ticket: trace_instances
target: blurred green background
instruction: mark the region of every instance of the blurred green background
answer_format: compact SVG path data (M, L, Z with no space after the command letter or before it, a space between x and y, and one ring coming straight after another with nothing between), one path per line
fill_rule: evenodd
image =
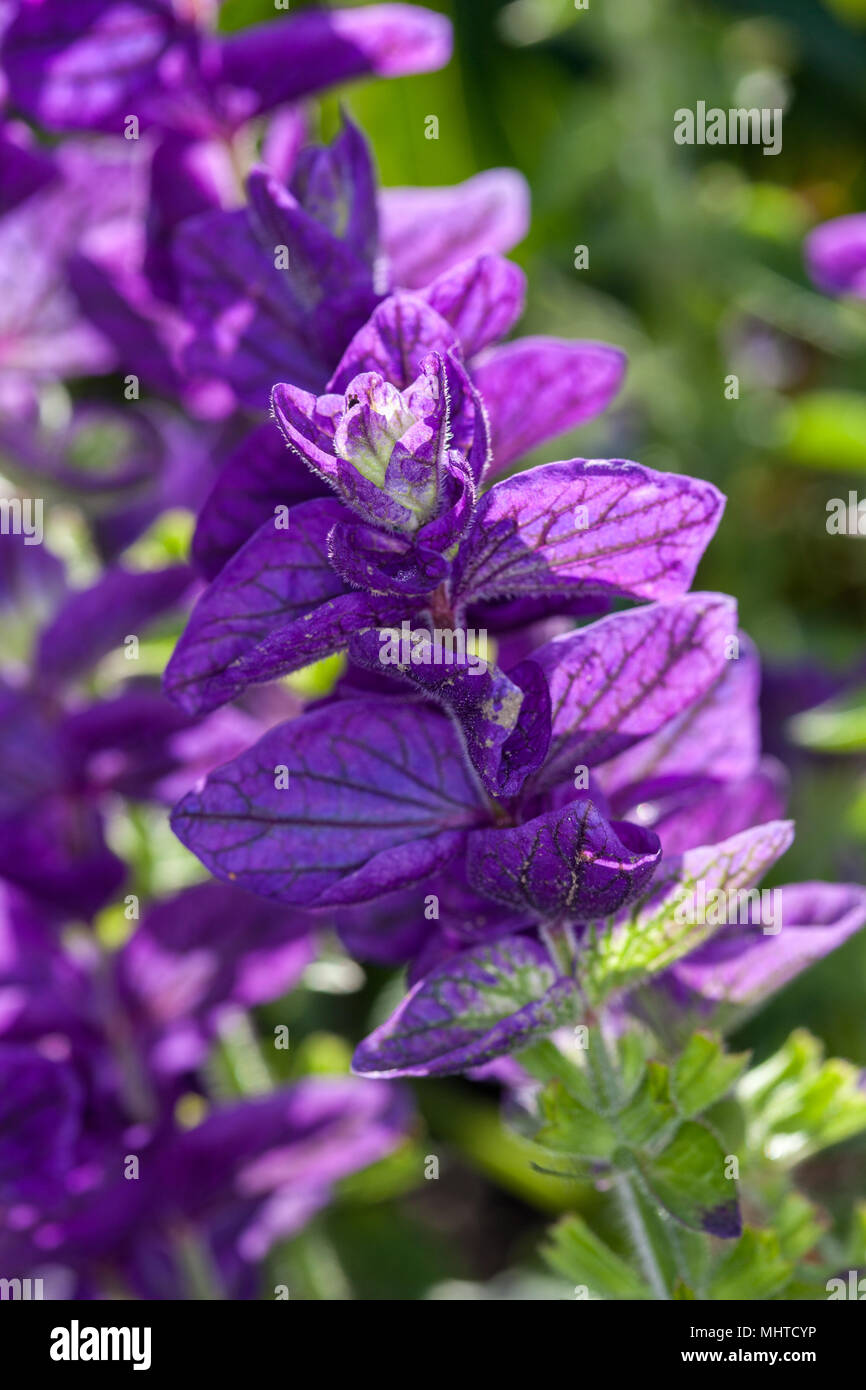
M385 185L454 183L496 164L516 166L529 179L534 207L530 235L514 254L530 275L524 331L603 339L628 350L626 389L606 417L567 436L531 461L576 456L622 457L711 479L729 496L726 516L696 584L737 594L743 626L760 645L769 681L791 666L866 674L866 539L827 534L827 501L856 489L866 497L866 305L833 302L811 287L803 269L803 238L817 222L866 207L866 0L589 0L585 10L566 0L431 0L455 25L455 57L444 72L352 88L347 103L370 137ZM312 1297L366 1297L481 1296L482 1282L494 1279L497 1296L534 1296L535 1247L549 1212L593 1197L531 1171L525 1151L499 1125L496 1092L466 1083L424 1082L415 1089L427 1126L414 1151L353 1182L345 1201L284 1254L293 1283ZM772 742L791 756L797 840L773 881L839 877L863 882L866 865L866 717L799 725L800 749L785 744L789 726L776 719ZM799 1024L818 1033L832 1051L866 1065L866 932L789 988L734 1041L764 1055ZM395 993L395 982L370 970L362 987L338 995L319 988L299 991L288 1005L304 1044L292 1067L345 1066L349 1044ZM686 147L675 145L673 112L703 100L710 106L783 107L783 151L771 158L758 146ZM862 1191L863 1146L841 1146L813 1177L823 1196ZM233 28L274 14L271 0L227 0L220 24ZM322 135L332 134L338 121L337 96L321 103ZM418 1182L425 1154L440 1158L440 1179ZM439 117L439 139L424 138L428 115ZM578 245L589 247L588 269L573 267ZM738 377L739 399L726 399L726 377ZM833 745L831 751L802 748L803 740Z

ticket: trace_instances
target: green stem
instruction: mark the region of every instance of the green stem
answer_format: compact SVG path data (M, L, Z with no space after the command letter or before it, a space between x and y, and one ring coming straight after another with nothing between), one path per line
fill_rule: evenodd
M656 1252L654 1241L641 1209L640 1190L636 1179L627 1172L619 1170L614 1177L615 1190L634 1249L645 1276L657 1299L666 1301L670 1298L661 1263ZM590 1029L587 1063L598 1096L605 1109L616 1108L621 1102L622 1096L619 1076L601 1025L597 1023Z
M615 1189L627 1228L636 1254L648 1283L659 1301L668 1301L670 1296L648 1227L644 1219L635 1185L631 1177L623 1171L615 1177Z

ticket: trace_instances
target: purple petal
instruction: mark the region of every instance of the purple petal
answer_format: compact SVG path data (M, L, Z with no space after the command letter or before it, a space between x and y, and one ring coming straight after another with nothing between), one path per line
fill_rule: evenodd
M174 831L214 874L265 896L305 906L361 901L418 882L444 864L463 844L466 830L483 816L475 783L465 768L450 724L433 710L418 707L388 708L373 699L333 704L272 730L248 752L210 776L201 791L187 796L173 814Z
M0 827L0 876L26 891L38 902L53 910L60 910L66 920L82 917L88 920L114 897L127 875L126 865L106 846L101 819L95 809L56 794L45 798L25 813L4 821Z
M425 919L425 884L414 889L397 891L371 902L342 908L336 913L336 924L339 937L346 949L355 959L393 966L403 964L418 953L432 933L438 932L438 923Z
M0 215L4 215L49 183L58 175L51 157L30 143L26 129L0 123Z
M866 299L866 212L841 217L820 225L807 238L805 250L807 267L812 278L820 288L831 294L849 293Z
M0 1048L0 1193L6 1201L19 1199L46 1186L49 1190L64 1179L72 1163L74 1143L80 1126L81 1100L73 1069L41 1056L31 1048L3 1044Z
M375 172L371 151L361 131L344 114L342 127L330 147L307 146L300 151L293 171L291 190L305 211L339 240L353 250L359 260L372 268L378 255L379 235Z
M254 102L247 114L254 114L348 79L368 75L390 77L435 70L447 64L451 51L451 27L446 18L419 5L396 4L371 4L360 9L307 11L249 27L221 42L220 80L250 93Z
M577 595L566 600L555 594L537 597L497 600L488 603L470 604L466 619L473 626L487 628L493 632L506 634L508 641L525 641L525 633L532 631L532 626L546 621L560 623L569 615L580 617L600 616L609 612L613 605L613 600L594 595L583 596ZM533 650L538 636L526 648L527 653Z
M9 534L0 540L0 611L16 617L31 617L35 626L41 626L43 620L57 605L65 591L65 579L63 565L44 545L29 545L24 536Z
M621 350L601 343L528 336L489 351L472 371L488 410L493 436L493 465L496 472L542 443L581 424L603 412L620 389L625 372L627 358Z
M457 331L430 305L419 296L406 293L395 293L378 306L367 323L357 332L349 344L328 385L328 391L343 393L351 380L363 372L375 372L402 390L407 389L419 376L424 359L433 351L445 353L459 344Z
M187 337L187 326L171 305L163 303L154 296L145 278L137 270L110 264L84 255L70 256L67 266L68 281L81 312L114 348L118 362L139 376L148 387L163 394L194 404L195 400L180 364L181 352Z
M51 130L91 129L122 133L124 116L132 111L146 122L170 80L178 85L189 80L192 69L191 31L179 23L170 5L154 4L147 0L74 0L41 0L20 6L3 42L3 58L12 97L26 114Z
M408 621L399 629L382 628L360 634L349 647L350 659L372 671L397 672L438 702L455 719L469 757L485 788L495 797L517 795L529 773L542 763L548 746L550 725L550 702L546 683L538 667L531 661L522 663L507 675L485 660L482 654L465 651L465 634L447 630L432 640L426 628L418 628L415 640Z
M149 909L140 926L118 956L119 979L134 1009L143 1015L151 1028L165 1029L173 1024L195 1021L207 1022L218 1005L232 1003L248 1008L276 998L293 986L310 957L311 919L246 893L230 885L205 882Z
M138 636L158 616L177 605L190 586L192 572L184 565L157 571L131 571L119 567L111 568L89 589L72 593L40 638L38 654L38 673L47 680L61 682L82 674L112 649L119 648L128 635Z
M739 655L725 663L717 679L698 700L657 733L606 763L599 771L601 784L620 810L653 796L657 786L710 778L720 782L748 777L757 767L760 755L760 725L758 704L760 669L756 651L745 634L739 634Z
M761 924L727 927L712 941L677 964L674 974L679 982L715 1004L753 1007L764 1001L809 966L837 948L866 923L866 890L862 886L814 882L787 886L777 891L781 897L781 930L777 933L765 932Z
M231 683L236 694L250 684L260 684L273 680L346 648L358 631L371 625L392 623L405 616L406 600L392 597L370 597L363 593L353 592L339 595L272 631L240 656L226 674L225 681Z
M214 1110L200 1125L175 1137L160 1153L161 1187L170 1209L179 1209L188 1219L201 1220L219 1210L244 1214L243 1228L236 1238L237 1251L245 1260L261 1262L273 1242L296 1231L315 1209L326 1202L333 1183L387 1155L403 1137L410 1117L403 1091L347 1078L309 1078L269 1095Z
M736 602L718 594L690 594L663 604L655 604L616 614L557 638L532 654L549 684L552 706L552 743L542 779L546 785L573 775L574 766L600 763L668 725L669 721L707 692L725 667L725 639L737 632Z
M114 366L114 350L99 331L82 319L67 280L67 258L99 241L116 245L134 236L134 225L143 191L143 162L139 157L113 155L70 141L54 153L59 177L29 198L0 220L0 337L3 341L3 363L0 372L0 411L21 414L33 401L34 388L41 380L103 372Z
M438 314L453 327L458 337L465 357L470 358L488 344L504 336L522 314L527 278L517 266L498 255L486 254L465 261L442 273L419 293Z
M266 170L256 170L249 179L250 207L239 211L206 213L183 222L175 241L175 258L182 300L197 334L186 355L192 371L215 372L230 384L241 402L260 409L266 405L273 382L289 379L304 389L322 389L347 342L371 314L376 302L369 268L353 250L310 216ZM288 268L282 268L279 255L288 256Z
M390 261L393 284L410 289L419 289L461 261L486 253L506 253L527 234L529 222L529 195L525 179L515 170L504 168L486 171L452 187L383 189L380 195L380 215L384 248Z
M786 809L787 774L781 765L767 758L759 770L742 779L726 782L704 781L692 790L684 789L667 797L662 796L641 805L641 823L650 825L661 839L665 855L677 854L701 844L717 843L753 826L779 819Z
M714 906L713 893L719 893L723 902L739 901L740 891L752 889L791 845L795 829L790 821L778 821L748 829L719 844L689 849L681 857L664 861L644 898L628 909L583 951L582 964L586 986L597 1000L606 999L643 984L704 945L715 934L722 940L727 932L715 911L705 910L701 904Z
M292 507L325 493L325 485L288 450L279 429L269 420L245 436L229 455L201 510L193 540L192 557L198 569L209 579L213 579L223 566L264 523L274 516L277 506Z
M222 710L201 721L193 721L157 691L136 686L113 699L98 701L64 718L61 728L65 757L75 784L100 794L109 790L134 799L156 798L171 805L209 771L247 748L261 732L262 726L240 710Z
M218 139L196 139L168 130L163 135L153 153L150 170L150 192L147 226L147 245L144 268L153 290L162 298L174 301L177 295L177 285L172 253L173 236L180 224L187 218L215 209L229 207L236 201L237 173L232 163L232 152L228 142Z
M455 565L454 586L462 601L551 594L621 594L632 598L663 599L674 597L689 588L698 562L720 519L724 499L712 485L684 476L656 472L630 462L575 460L536 467L496 485L482 498Z
M362 1074L382 1077L443 1075L463 1072L499 1056L528 1046L538 1036L547 1034L574 1018L579 1004L575 983L557 973L545 948L531 936L511 936L497 942L476 947L448 960L416 984L393 1015L357 1047L352 1068Z
M328 562L327 536L334 523L347 515L339 503L327 498L301 504L290 512L288 529L278 529L275 519L264 524L229 562L199 599L165 672L165 689L170 698L190 713L202 713L228 700L258 677L241 675L238 668L243 658L255 652L268 636L313 613L320 606L342 594L345 587ZM323 634L320 630L316 643L308 646L309 656L298 647L298 664L302 665L320 655Z
M340 522L335 525L329 536L329 557L332 565L348 586L383 594L424 596L434 590L448 573L448 562L437 551L409 542L403 538L368 526Z
M608 823L590 800L577 800L559 811L547 813L516 827L475 831L468 846L468 873L474 889L496 900L546 918L555 919L565 914L580 922L611 916L645 887L660 860L661 848L657 835L628 823Z
M318 398L288 383L278 382L271 395L272 413L290 449L342 497L344 501L367 520L397 529L408 529L412 520L411 512L399 502L391 498L353 463L335 453L334 427L338 417L345 423L347 452L364 455L369 445L369 427L374 420L384 434L388 427L387 414L376 410L380 395L393 400L393 389L372 374L367 378L355 378L354 387L363 398L349 409L339 396L332 395ZM442 421L443 436L447 417L443 398ZM337 415L327 416L326 407L337 410Z

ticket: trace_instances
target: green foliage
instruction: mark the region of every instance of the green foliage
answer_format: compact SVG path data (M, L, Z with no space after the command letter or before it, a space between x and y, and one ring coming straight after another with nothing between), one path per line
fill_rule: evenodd
M729 1249L716 1266L708 1291L709 1298L716 1300L766 1299L780 1293L791 1278L792 1266L782 1255L779 1237L775 1232L754 1230L747 1228L737 1243Z
M822 752L833 753L856 753L866 750L866 689L860 687L837 698L814 707L791 720L789 726L791 737L801 746Z
M866 1262L866 1205L857 1209L843 1250L823 1211L790 1184L788 1165L866 1127L866 1096L858 1086L858 1073L846 1063L825 1059L819 1043L801 1030L767 1061L746 1072L747 1055L727 1053L718 1038L695 1033L672 1064L650 1058L648 1039L632 1034L611 1049L593 1027L578 1067L574 1056L559 1057L550 1042L523 1054L531 1071L545 1081L537 1097L535 1143L611 1175L611 1192L621 1197L630 1243L620 1252L581 1216L559 1222L544 1253L553 1268L590 1297L720 1300L826 1297L826 1281L845 1263L853 1269ZM743 1114L744 1140L740 1153L729 1152L714 1123L730 1107ZM737 1183L740 1165L749 1184L752 1208L763 1212L767 1223L739 1230Z
M680 1223L692 1229L718 1235L728 1235L739 1226L736 1190L726 1172L726 1157L717 1139L706 1127L689 1119L681 1124L668 1144L656 1157L641 1156L639 1168L649 1190L659 1203Z
M595 1298L618 1300L645 1300L653 1298L652 1292L634 1273L627 1262L615 1253L596 1236L580 1216L569 1215L556 1224L549 1234L548 1243L543 1252L550 1265L578 1289L584 1285Z
M791 1167L827 1147L866 1131L866 1091L862 1090L860 1070L842 1059L824 1059L822 1044L804 1030L797 1030L777 1052L741 1079L737 1093L746 1114L748 1147L751 1152L780 1167Z
M784 448L786 457L793 462L836 472L866 473L866 395L853 392L828 391L805 394L789 405L784 416L785 441Z
M720 1041L703 1034L695 1034L689 1040L674 1068L673 1086L679 1111L689 1118L707 1109L727 1094L748 1063L748 1054L726 1054Z

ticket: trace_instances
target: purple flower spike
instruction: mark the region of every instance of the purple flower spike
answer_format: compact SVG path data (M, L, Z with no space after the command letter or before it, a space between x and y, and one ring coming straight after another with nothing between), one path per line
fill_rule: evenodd
M807 238L805 250L807 267L814 282L823 290L831 294L851 294L860 298L866 298L866 212L841 217L820 225Z
M281 17L226 37L210 31L218 6L208 0L207 12L182 0L27 0L8 28L2 53L13 98L27 114L51 129L121 131L126 113L135 112L144 126L155 125L192 134L230 133L252 117L329 85L369 74L387 77L442 67L450 55L450 27L446 18L411 4L381 4L350 11L318 11Z
M481 410L463 370L453 358L433 354L423 360L418 378L403 392L374 372L361 373L348 382L342 395L314 397L287 384L276 385L272 398L273 412L290 448L367 521L409 535L419 533L443 511L449 475L466 474L458 449L474 445L476 415ZM443 536L444 548L455 541L460 531ZM461 511L465 526L469 515Z

